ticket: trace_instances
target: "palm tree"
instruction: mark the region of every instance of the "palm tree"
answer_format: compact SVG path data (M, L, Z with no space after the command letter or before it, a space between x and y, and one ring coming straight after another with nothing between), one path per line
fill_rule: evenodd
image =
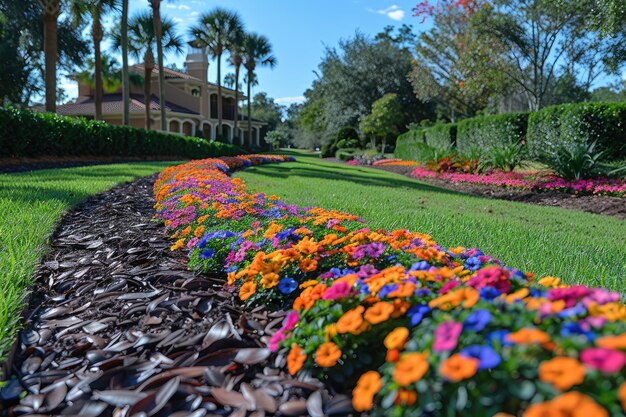
M128 63L128 18L129 0L122 0L121 31L120 36L121 40L122 58L122 82L123 104L123 125L130 125L130 85Z
M43 10L44 46L45 76L45 107L47 112L56 112L56 85L57 81L56 72L58 49L57 36L58 19L60 12L60 0L38 0L39 3Z
M145 115L145 128L150 130L151 108L150 110L151 94L151 79L155 64L154 59L154 50L156 47L158 38L155 33L152 14L148 11L144 11L134 15L128 22L129 29L128 44L129 54L138 60L143 60L144 70L144 93ZM175 29L176 25L173 20L166 18L161 21L162 38L161 38L163 50L168 53L174 52L180 54L183 50L184 40L177 34ZM120 50L122 46L121 35L119 30L114 30L112 47L116 50ZM161 100L161 109L165 108L165 102ZM167 130L162 125L161 130Z
M164 63L162 38L163 32L163 21L160 14L160 4L162 0L149 0L152 9L153 31L156 37L156 45L158 65L159 71L158 70L159 82L159 93L161 125L161 131L167 131L167 125L165 103Z
M101 69L102 87L104 92L111 93L118 91L123 83L122 71L120 69L116 60L107 54L102 54L100 67ZM87 64L87 68L81 72L75 75L75 78L94 89L96 76L95 63L93 59L90 59ZM133 74L129 76L129 83L136 85L143 85L143 78L137 74Z
M212 57L216 58L217 62L218 106L218 133L221 138L223 132L222 119L221 58L224 51L229 50L231 46L238 39L243 38L243 25L241 19L237 13L218 7L200 16L197 24L191 27L189 31L193 39L191 43L194 47L206 49Z
M104 34L102 24L102 20L105 15L116 8L118 0L74 0L71 4L71 14L76 26L81 26L84 22L88 15L92 21L91 34L94 46L95 78L95 92L94 96L95 106L95 113L94 118L99 121L102 117L102 99L103 89L102 70L101 65L102 61L101 54L101 44Z
M265 66L272 68L277 64L277 60L272 54L272 47L267 37L255 33L251 33L246 35L244 42L243 65L247 72L247 106L248 128L248 135L250 143L252 143L251 128L252 123L251 118L251 85L255 78L255 68Z
M240 137L238 129L239 109L239 82L240 70L243 63L243 47L245 38L245 34L243 30L234 32L228 47L229 59L235 70L234 75L235 103L234 116L234 127L233 129L234 137L238 138Z

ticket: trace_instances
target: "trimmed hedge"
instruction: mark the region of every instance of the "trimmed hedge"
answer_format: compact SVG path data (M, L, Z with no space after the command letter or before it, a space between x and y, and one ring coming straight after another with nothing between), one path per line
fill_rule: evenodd
M519 143L525 139L527 130L529 113L510 113L506 114L483 116L464 120L458 123L458 128L456 140L457 149L461 152L467 152L473 149L480 149L481 152L488 152L492 149L501 145L507 145Z
M447 124L438 124L423 130L424 137L427 144L432 147L441 149L456 145L457 135L457 124L453 123Z
M103 122L63 116L51 113L36 112L9 107L0 109L0 157L22 157L83 155L100 156L160 156L194 158L203 158L215 156L233 156L246 152L234 145L216 142L210 143L202 139L151 131L124 126L116 126Z
M612 160L626 159L626 103L580 103L547 107L532 114L529 118L528 132L527 139L530 156L535 159L542 160L549 159L556 151L560 147L570 144L589 144L597 140L597 149L607 153L603 159Z

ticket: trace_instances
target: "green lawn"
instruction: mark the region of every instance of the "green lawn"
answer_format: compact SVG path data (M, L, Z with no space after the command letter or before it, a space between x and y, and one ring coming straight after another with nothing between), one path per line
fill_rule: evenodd
M288 203L342 210L361 216L371 227L391 229L405 228L430 234L444 247L462 246L477 247L500 260L507 265L537 274L559 276L570 282L604 287L623 292L626 288L623 282L626 275L626 222L615 218L562 209L470 196L439 188L402 176L371 168L342 165L321 161L318 157L300 152L290 152L298 158L298 162L254 167L236 174L256 190L281 196Z
M173 162L143 162L140 163L119 164L35 171L30 173L0 174L0 363L4 359L18 329L20 313L24 296L31 283L31 276L38 261L45 252L45 243L64 212L89 196L106 190L120 183L158 172Z

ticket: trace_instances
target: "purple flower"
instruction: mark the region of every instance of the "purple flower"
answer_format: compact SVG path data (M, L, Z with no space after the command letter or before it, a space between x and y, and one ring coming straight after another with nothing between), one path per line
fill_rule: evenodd
M495 350L488 346L476 345L471 345L459 351L461 355L466 357L473 358L479 360L478 370L491 369L497 367L501 362L501 358Z
M453 349L457 347L458 339L463 329L463 325L461 323L453 322L445 322L440 324L435 331L434 337L433 350L437 352L454 350Z
M483 330L486 326L491 320L491 315L489 311L480 309L473 312L466 318L463 324L464 329L478 332Z
M471 271L475 271L479 269L482 265L482 263L478 257L474 256L472 256L466 260L464 264L464 268Z

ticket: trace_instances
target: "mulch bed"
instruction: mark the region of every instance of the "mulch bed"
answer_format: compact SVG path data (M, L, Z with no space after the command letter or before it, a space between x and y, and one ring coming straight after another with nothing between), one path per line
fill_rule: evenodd
M626 220L626 199L617 197L603 196L580 196L566 193L552 192L539 193L493 186L486 186L461 183L455 183L435 178L420 178L419 181L425 182L441 188L477 196L500 199L519 202L547 206L553 206L611 216ZM392 166L371 166L375 168L408 176L415 167Z
M66 156L62 157L48 156L49 157L31 158L0 158L0 173L24 172L44 169L67 168L72 167L98 165L104 164L123 163L153 161L176 161L181 159L174 156L168 157L108 157L86 156Z
M233 293L224 286L224 277L200 275L188 270L178 252L171 253L161 225L153 221L152 176L119 187L90 199L66 215L51 238L50 249L37 271L25 322L10 362L11 379L0 392L0 406L9 415L141 416L191 416L220 415L243 416L286 415L345 415L352 412L350 400L346 395L335 394L320 381L311 377L294 379L283 371L285 357L269 353L264 342L281 325L285 312L266 311L263 306L244 311ZM29 394L20 398L24 389Z

